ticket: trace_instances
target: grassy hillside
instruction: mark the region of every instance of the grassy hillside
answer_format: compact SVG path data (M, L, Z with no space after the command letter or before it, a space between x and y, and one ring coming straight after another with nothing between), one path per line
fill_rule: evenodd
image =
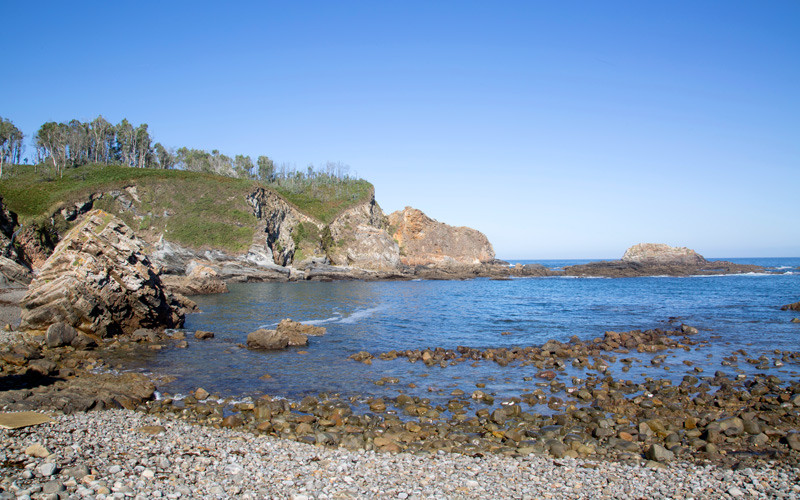
M46 169L29 166L14 166L10 174L0 181L0 192L7 207L18 214L21 223L47 224L51 215L62 208L86 200L92 193L103 193L135 186L137 198L131 210L121 210L117 201L109 197L96 201L95 206L117 214L136 231L155 238L163 233L168 240L193 248L216 248L239 253L248 248L252 240L257 222L246 200L247 195L262 184L256 181L208 174L173 170L140 169L121 166L87 165L65 171L63 178L53 178ZM316 186L290 190L276 186L272 187L300 210L310 216L327 223L341 211L371 196L372 187L367 181L349 181L343 185L324 187Z

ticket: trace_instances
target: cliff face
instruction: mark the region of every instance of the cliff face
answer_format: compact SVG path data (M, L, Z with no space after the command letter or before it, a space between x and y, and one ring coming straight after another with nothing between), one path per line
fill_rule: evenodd
M333 244L328 247L328 255L333 265L348 266L372 270L390 271L399 269L401 265L399 246L387 232L386 218L373 196L367 203L360 204L345 211L336 218L330 226L330 234Z
M265 226L262 234L265 246L271 254L273 262L278 265L285 266L293 262L295 254L302 239L293 236L299 232L301 224L307 224L318 231L323 229L323 224L302 213L271 190L259 188L247 197L248 202L253 208L253 212L256 218L263 222ZM313 254L317 254L316 250Z
M399 244L402 263L409 266L466 265L472 266L490 262L495 258L494 250L485 235L477 230L465 227L453 227L430 218L419 210L407 206L404 210L392 213L388 218L391 235Z

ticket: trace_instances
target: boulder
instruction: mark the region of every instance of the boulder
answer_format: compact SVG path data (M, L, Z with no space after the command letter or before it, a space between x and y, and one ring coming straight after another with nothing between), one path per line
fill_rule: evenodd
M45 339L46 345L49 347L59 347L69 345L78 337L77 331L71 326L62 322L56 323L49 326L46 332Z
M693 250L683 247L673 247L663 244L641 243L628 248L621 259L614 261L600 261L565 267L564 272L567 276L620 277L658 276L681 276L704 275L735 274L758 272L763 272L765 268L755 265L741 264L724 261L709 261Z
M289 344L289 339L284 336L278 334L276 330L259 329L248 334L247 339L247 346L249 349L264 350L276 350L286 348Z
M277 328L277 332L289 335L296 335L296 334L308 336L323 336L326 332L326 328L300 323L287 318L280 322Z
M281 349L291 346L303 346L308 345L308 336L318 336L322 335L326 332L326 328L310 325L306 325L287 319L283 319L275 330L260 329L250 333L247 338L247 347L251 349L257 349L272 350Z
M180 327L184 319L182 313L171 306L171 301L165 294L160 278L143 251L143 244L121 220L101 210L92 210L64 237L44 264L21 302L21 330L45 332L51 324L64 323L84 333L92 333L103 337L131 333L140 328L162 329Z

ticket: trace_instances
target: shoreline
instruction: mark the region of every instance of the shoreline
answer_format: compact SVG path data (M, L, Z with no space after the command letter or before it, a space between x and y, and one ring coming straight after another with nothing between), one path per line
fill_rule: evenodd
M289 401L265 397L245 402L215 401L197 390L185 400L153 399L158 383L140 374L114 374L109 363L117 355L131 355L137 349L162 349L183 342L183 334L163 336L145 344L117 338L92 351L27 346L14 370L30 385L1 392L0 409L34 409L55 403L68 415L56 417L56 423L0 433L8 451L0 459L3 475L14 479L0 483L0 490L37 493L54 488L102 498L106 491L191 496L191 472L203 468L202 495L237 495L330 498L345 494L360 497L374 496L376 492L413 497L437 496L442 490L421 488L414 480L420 474L434 475L428 485L452 484L444 496L458 498L513 496L568 498L624 497L637 498L677 491L696 498L800 495L800 488L792 490L800 461L800 383L782 381L768 372L774 367L800 364L800 352L776 351L772 359L755 359L763 373L745 377L700 374L679 384L668 383L655 372L652 381L627 387L619 377L608 376L602 365L635 349L644 361L655 361L670 349L679 352L708 345L691 339L698 332L688 325L676 331L610 332L600 341L549 342L523 348L445 349L437 348L360 354L355 362L382 362L403 357L432 366L457 362L530 363L538 369L535 376L541 391L500 403L481 391L453 395L445 411L419 398L400 395L393 399L362 397L370 411L361 413L335 396ZM94 445L85 430L91 428L126 437L101 464L88 450ZM258 444L293 456L280 460L284 476L254 479L266 467L276 467L241 445ZM329 477L317 467L322 482L281 479L326 459L338 465ZM81 464L97 472L89 479L71 481L67 474L48 476L39 471L48 460L65 472ZM562 377L565 364L572 362L589 371L589 377L569 388ZM413 471L392 484L377 469L391 470L404 463ZM38 441L53 454L43 459L25 455L25 448ZM154 436L131 429L132 422L165 427ZM157 455L180 456L180 470L156 462ZM532 408L559 400L552 415L538 415ZM129 467L140 446L154 452ZM348 483L338 471L357 463ZM459 473L464 467L484 471L465 478ZM540 477L549 477L565 487L556 490ZM646 484L631 486L625 478L633 475ZM175 446L184 436L194 436L196 441ZM69 454L69 446L76 444L85 452ZM4 356L20 352L0 347ZM7 396L22 396L18 405Z
M497 455L474 457L445 453L421 456L406 453L392 454L322 448L306 444L223 429L210 429L188 424L176 418L159 418L124 409L56 417L53 423L12 431L0 431L5 447L1 454L6 464L0 488L11 495L75 494L108 499L115 493L146 498L201 498L216 497L317 499L346 498L611 498L630 499L657 497L709 499L722 498L789 498L800 494L800 487L796 482L797 469L782 463L768 463L756 468L726 470L710 465L675 463L655 470L638 465L533 456L511 458ZM37 458L24 451L37 443L45 450Z

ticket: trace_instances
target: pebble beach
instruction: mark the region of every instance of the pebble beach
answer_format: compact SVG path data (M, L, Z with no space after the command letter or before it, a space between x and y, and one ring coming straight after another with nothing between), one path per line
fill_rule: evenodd
M475 457L445 453L418 455L405 453L393 454L323 448L271 437L188 424L177 419L164 419L124 409L56 416L53 422L16 430L1 430L0 498L294 498L525 498L628 499L651 498L800 498L800 471L779 462L764 462L759 467L735 470L685 463L673 463L656 469L634 464L527 456L510 458L499 455Z

